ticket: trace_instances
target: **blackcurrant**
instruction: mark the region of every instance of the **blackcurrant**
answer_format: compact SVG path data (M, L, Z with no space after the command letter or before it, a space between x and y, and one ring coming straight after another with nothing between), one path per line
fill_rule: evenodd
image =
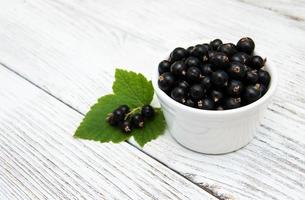
M209 44L207 43L203 43L205 44L201 44L208 50L211 50L211 48Z
M210 96L212 100L216 103L220 102L224 96L222 92L217 90L213 90L210 92Z
M244 64L237 62L232 62L231 64L230 62L230 67L228 69L228 73L230 76L232 78L240 80L245 76L246 72L246 68Z
M174 85L175 83L175 78L173 74L169 72L168 72L161 74L158 79L158 85L160 89L166 92L169 92Z
M224 110L223 106L218 106L217 105L216 110Z
M230 57L237 52L236 46L234 44L230 43L225 43L227 44L223 44L218 47L218 51L225 53L228 57Z
M132 130L132 125L130 121L126 120L124 120L120 125L120 127L122 131L122 132L126 133L130 133Z
M201 63L199 59L196 57L191 56L189 57L185 60L185 63L187 67L199 67Z
M208 59L211 60L212 58L213 57L214 57L217 52L218 51L208 51Z
M173 62L180 60L183 58L184 58L188 55L187 51L183 48L182 47L178 47L174 49L170 55L170 61Z
M127 114L130 110L130 109L128 105L123 105L119 106L118 110L119 109L125 114Z
M190 86L188 82L184 80L182 80L177 83L177 87L183 88L186 92L188 90Z
M171 92L171 97L176 101L181 103L185 103L186 99L186 92L183 88L179 87L174 88Z
M186 66L184 62L182 61L177 61L172 64L170 69L173 74L177 76L182 76L186 74L187 67Z
M267 71L261 69L261 70L258 71L258 82L266 86L268 86L271 78L270 75Z
M203 61L206 61L208 58L208 50L205 46L201 45L196 45L192 50L190 54L190 55L198 58Z
M210 75L213 71L212 69L212 65L208 63L206 64L201 65L201 70L203 75L206 76Z
M144 118L141 114L137 113L138 114L133 115L131 119L132 126L134 126L136 128L143 128L144 126Z
M195 107L195 102L191 99L187 99L185 103L185 105L189 106L190 107Z
M232 109L236 108L241 107L242 103L241 105L241 98L239 97L237 98L231 97L227 98L224 101L223 105L225 109Z
M113 113L110 113L106 119L108 123L112 126L116 126L118 122Z
M188 68L186 75L187 80L190 82L199 82L202 76L201 73L200 69L196 67L192 67Z
M247 103L251 103L257 100L261 97L261 93L259 89L259 87L252 85L250 85L246 87L243 94L243 97Z
M114 110L112 114L113 114L114 118L117 122L120 122L124 120L125 114L122 110L118 109L117 109L115 110Z
M230 96L239 96L243 91L244 87L241 81L235 80L231 80L228 85L226 89L226 93Z
M219 49L218 48L222 43L222 41L220 39L216 39L212 41L211 40L210 45L211 49L215 50Z
M261 84L259 84L259 89L262 97L267 91L267 87L265 85Z
M258 56L253 56L251 60L250 66L254 69L259 69L263 67L265 63L265 61L262 57Z
M243 38L242 38L238 41L237 46L238 51L244 52L250 55L251 55L255 47L255 45L254 41L250 38L249 37L245 37Z
M239 53L235 53L230 59L231 62L239 62L243 64L247 64L246 65L250 64L251 58L249 55L243 52L237 52Z
M229 65L229 59L227 55L225 53L221 52L217 52L211 59L210 62L212 65L214 69L226 69Z
M200 84L196 84L192 86L191 87L189 91L189 96L190 94L191 99L195 101L200 99L204 96L205 92L205 90Z
M227 73L226 72L222 70L218 70L218 71L213 72L211 76L211 80L213 84L214 85L218 87L222 87L226 86L229 78Z
M245 78L244 76L244 81L245 83L250 85L251 83L252 85L257 83L258 79L258 74L256 70L248 70L246 73Z
M203 78L201 82L202 87L207 90L210 89L211 85L212 86L211 78L208 76L207 76Z
M160 62L158 68L159 74L162 74L166 72L169 72L170 70L171 63L169 61L165 60L164 60Z
M213 110L214 108L214 101L212 99L208 98L206 98L199 100L197 103L197 107L200 109L209 110Z
M145 118L152 118L154 116L155 112L153 107L149 105L146 105L142 107L141 112L142 116Z
M191 52L194 48L194 46L191 46L186 49L186 50L189 56L191 53Z

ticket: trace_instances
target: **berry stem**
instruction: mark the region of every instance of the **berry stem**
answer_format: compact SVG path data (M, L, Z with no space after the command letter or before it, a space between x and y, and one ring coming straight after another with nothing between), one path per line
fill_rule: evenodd
M128 113L127 113L124 119L126 119L124 120L128 119L129 116L141 110L141 107L137 107L133 109Z

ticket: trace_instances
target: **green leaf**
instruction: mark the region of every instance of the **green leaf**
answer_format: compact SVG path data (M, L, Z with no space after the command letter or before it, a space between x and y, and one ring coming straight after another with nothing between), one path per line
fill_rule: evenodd
M142 74L138 74L134 72L124 70L120 69L116 69L115 76L115 81L113 84L113 92L123 98L125 98L125 104L127 104L131 107L137 107L142 106L146 104L150 104L153 98L154 91L153 89L152 82L147 80Z
M160 108L155 108L156 113L155 114L154 119L150 120L146 120L144 123L144 128L141 129L137 129L133 130L133 135L136 142L142 147L148 142L152 140L157 138L159 135L163 134L166 127L166 123L162 112Z

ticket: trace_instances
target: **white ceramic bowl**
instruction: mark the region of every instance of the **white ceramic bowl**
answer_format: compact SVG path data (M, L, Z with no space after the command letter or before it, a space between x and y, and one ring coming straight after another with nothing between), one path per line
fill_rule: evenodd
M265 69L270 73L271 79L268 90L264 96L258 100L246 106L235 109L219 111L202 110L186 106L177 102L172 99L158 87L158 79L159 75L157 69L153 79L153 85L157 96L162 107L169 131L171 134L179 143L188 148L195 151L208 154L222 154L231 152L239 149L248 144L253 138L257 128L267 106L275 92L278 79L277 72L273 65L268 60Z

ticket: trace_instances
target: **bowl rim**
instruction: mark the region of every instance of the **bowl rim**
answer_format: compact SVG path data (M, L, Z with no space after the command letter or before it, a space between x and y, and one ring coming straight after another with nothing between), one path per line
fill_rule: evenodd
M271 79L268 90L267 91L261 98L256 101L245 106L240 107L238 108L227 110L203 110L196 108L190 107L177 102L171 98L163 91L159 88L158 84L158 80L159 74L157 66L156 69L152 79L152 83L157 96L164 101L165 101L170 105L175 107L185 112L192 112L196 114L199 114L212 116L222 116L227 115L238 114L242 113L249 112L256 109L267 102L274 94L276 90L278 82L278 74L277 70L272 63L270 66L270 60L268 60L266 66L265 64L264 69L270 73Z

